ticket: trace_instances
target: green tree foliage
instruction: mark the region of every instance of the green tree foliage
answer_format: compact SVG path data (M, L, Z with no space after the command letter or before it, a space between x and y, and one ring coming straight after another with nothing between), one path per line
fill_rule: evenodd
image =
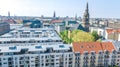
M107 66L110 67L119 67L116 65L112 65L114 66Z
M94 41L94 37L90 34L86 32L79 30L74 30L73 32L72 30L72 34L71 32L73 42L89 42Z
M91 33L94 37L94 41L97 41L99 38L99 36L96 31L94 31Z
M65 43L71 43L72 41L72 39L70 38L68 38L68 30L64 30L66 31L60 32L60 36L63 40Z
M68 31L67 30L62 32L61 31L60 35L64 42L66 43L79 42L89 42L94 41L94 37L89 33L79 30L74 30L70 32L70 37L68 37Z

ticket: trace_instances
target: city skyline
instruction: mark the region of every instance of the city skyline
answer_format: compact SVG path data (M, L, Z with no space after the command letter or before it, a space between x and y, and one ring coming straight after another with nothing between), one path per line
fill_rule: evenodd
M72 0L11 0L13 1L7 0L0 0L0 15L5 16L3 15L7 16L9 11L12 17L13 16L15 15L18 16L41 16L41 15L53 17L54 10L56 12L56 16L64 17L66 16L75 17L76 13L77 15L78 16L83 17L84 12L86 7L86 2L88 1L84 0L74 0L76 1ZM120 16L118 14L120 13L119 4L120 1L118 0L114 1L106 0L88 0L89 5L89 9L90 17L93 18L120 18Z

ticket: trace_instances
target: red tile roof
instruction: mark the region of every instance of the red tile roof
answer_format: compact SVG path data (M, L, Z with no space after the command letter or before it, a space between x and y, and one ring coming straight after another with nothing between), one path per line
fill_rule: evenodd
M108 34L113 33L115 32L120 33L120 29L106 29L106 30Z
M114 48L115 49L112 43L108 42L101 43L99 42L74 42L73 45L73 51L75 52L79 52L83 54L85 51L88 51L90 54L92 51L96 51L94 52L99 53L99 51L103 50L101 51L106 50L107 50L111 52Z
M63 22L63 20L52 20L51 23L59 23Z
M16 21L12 19L7 19L9 20L2 20L5 22L9 22L7 23L13 24L18 23Z
M113 52L111 51L115 50L115 48L112 42L102 42L101 46L102 46L103 51L108 50L109 52Z

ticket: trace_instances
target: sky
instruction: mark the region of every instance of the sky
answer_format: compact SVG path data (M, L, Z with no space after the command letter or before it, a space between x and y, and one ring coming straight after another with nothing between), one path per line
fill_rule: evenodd
M76 13L77 15L78 16L83 17L84 12L86 7L86 2L88 1L89 5L89 9L90 17L93 18L120 18L120 0L4 0L0 0L0 15L5 16L9 15L8 14L9 11L10 13L11 17L12 16L16 15L14 16L42 16L40 15L47 16L51 16L49 17L53 16L53 12L55 11L56 12L56 16L63 17L69 16L71 17L75 17Z

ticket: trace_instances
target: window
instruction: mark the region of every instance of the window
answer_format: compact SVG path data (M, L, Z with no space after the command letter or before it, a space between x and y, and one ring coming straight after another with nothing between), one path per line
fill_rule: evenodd
M23 30L18 30L18 32L23 32Z
M3 60L6 60L6 58L3 58Z
M9 47L9 50L16 50L18 48L15 46L13 47Z
M35 46L36 49L41 49L43 47L41 46Z
M99 54L102 54L102 52L99 52Z
M59 48L64 48L66 46L62 45L59 45Z
M95 52L91 52L91 55L95 55Z
M7 64L7 62L2 63L5 64Z
M35 30L30 30L30 32L35 32Z

